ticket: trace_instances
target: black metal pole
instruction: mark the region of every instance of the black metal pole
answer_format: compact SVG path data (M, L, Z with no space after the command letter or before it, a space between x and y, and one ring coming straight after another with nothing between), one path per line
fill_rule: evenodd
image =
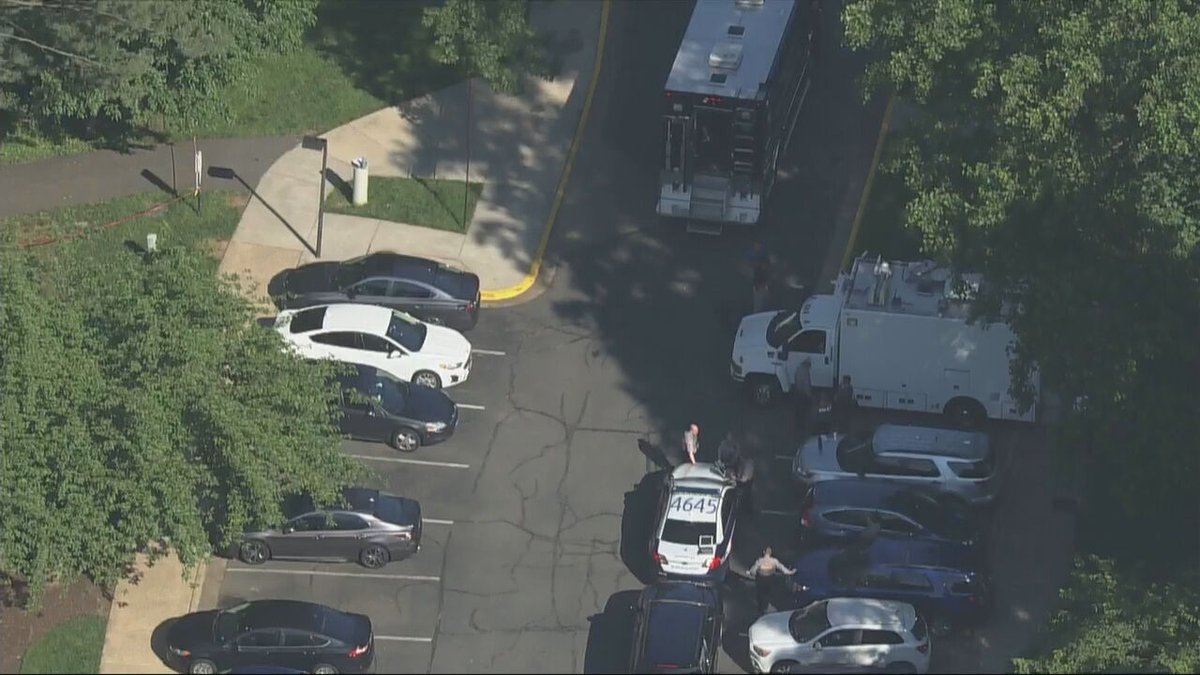
M170 149L172 169L172 187L174 195L178 198L177 177L175 146L172 140L170 143Z
M467 220L470 186L470 156L471 122L472 84L471 77L467 80L466 133L466 161L463 212L461 224L464 232L467 228Z
M316 257L321 257L323 234L323 229L325 194L325 187L327 164L327 157L328 143L327 139L321 139L322 143L322 163L319 202L318 227L316 247Z

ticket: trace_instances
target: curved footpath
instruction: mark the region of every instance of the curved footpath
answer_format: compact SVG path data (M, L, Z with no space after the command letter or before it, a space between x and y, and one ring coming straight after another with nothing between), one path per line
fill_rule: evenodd
M280 270L315 260L340 260L379 250L397 250L444 261L479 273L485 301L513 299L532 287L586 117L602 56L610 2L600 2L535 2L530 22L550 36L551 50L562 66L554 79L527 78L522 95L499 95L477 79L469 84L463 83L354 121L323 135L328 144L329 170L349 182L351 160L366 157L371 175L464 180L467 169L469 135L470 181L484 183L474 216L465 235L341 214L326 214L320 259L315 254L322 151L304 147L296 138L252 139L239 155L237 140L203 141L205 165L234 170L231 178L204 177L207 186L218 180L238 181L252 195L223 258L220 271L238 275L258 297L265 299L266 282ZM164 662L163 625L173 617L212 606L218 596L221 560L189 579L177 558L169 554L150 567L139 557L137 582L121 581L115 590L100 667L100 673L170 673ZM171 183L169 154L158 182L138 171L147 157L91 153L85 157L0 168L0 186L46 184L39 197L20 202L6 198L0 216L99 200L145 191L146 180L161 187ZM176 147L180 192L191 189L191 148ZM105 181L115 162L129 162L128 178ZM277 156L263 172L264 158ZM78 163L72 175L62 169Z

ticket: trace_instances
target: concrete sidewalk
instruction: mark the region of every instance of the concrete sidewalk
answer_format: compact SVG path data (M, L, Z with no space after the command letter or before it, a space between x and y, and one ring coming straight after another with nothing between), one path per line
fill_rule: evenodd
M239 275L251 293L265 302L267 282L281 270L317 260L341 260L385 249L433 258L478 273L485 297L512 297L528 286L565 171L593 81L606 4L595 2L534 2L530 23L549 37L551 56L561 67L554 79L527 78L522 95L498 95L480 80L459 84L395 107L387 108L323 134L328 143L329 169L348 182L353 158L366 158L371 176L412 177L464 180L470 158L470 181L485 184L466 234L338 214L326 214L320 256L316 256L318 197L321 186L321 151L298 146L285 153L263 175L224 255L220 271Z

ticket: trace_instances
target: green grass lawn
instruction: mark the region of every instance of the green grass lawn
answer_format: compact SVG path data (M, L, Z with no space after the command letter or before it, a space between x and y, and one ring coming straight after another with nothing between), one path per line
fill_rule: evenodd
M330 193L326 200L326 212L361 216L455 232L464 232L471 221L482 186L478 183L467 184L461 181L383 177L372 177L369 181L368 203L360 207L353 206L349 199L348 186L339 186ZM464 193L467 204L464 222Z
M231 236L238 222L245 198L237 193L215 191L203 194L202 209L197 213L195 199L176 202L159 211L139 217L130 217L167 201L162 193L146 193L95 204L57 209L28 215L16 216L0 221L0 231L22 243L38 242L53 238L70 238L27 249L37 256L77 255L99 257L118 255L134 246L145 246L147 233L156 233L159 247L182 245L190 247L208 247L215 250ZM123 220L117 225L105 228L101 226Z
M27 650L22 661L21 674L64 673L98 673L105 636L106 618L101 616L85 615L74 617L50 630Z
M905 202L911 197L900 176L885 173L881 168L876 173L856 241L853 246L855 258L866 250L873 255L882 254L884 259L897 260L910 260L919 259L921 252L921 234L903 227Z
M194 126L166 119L166 135L177 139L311 134L322 133L381 108L445 87L460 79L460 74L432 60L432 34L419 23L428 0L324 0L319 8L317 24L307 33L303 47L290 54L268 56L256 64L248 78L231 84L214 95L228 106L228 114ZM0 135L0 164L13 164L80 152L105 145L72 138L49 140L19 126L6 136ZM159 117L145 121L148 126L159 131L165 124ZM154 142L149 135L132 141L145 145Z

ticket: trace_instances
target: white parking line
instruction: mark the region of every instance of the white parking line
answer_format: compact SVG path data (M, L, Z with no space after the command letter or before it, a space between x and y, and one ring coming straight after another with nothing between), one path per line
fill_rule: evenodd
M369 455L351 454L347 456L354 458L364 460L388 462L452 468L470 468L470 465L466 464L449 462L442 462L391 457L386 457Z
M422 521L427 524L442 525L450 526L454 524L454 520L447 520L427 518L423 518Z
M482 349L472 349L472 353L477 354L491 355L498 356L505 356L507 352L501 351L490 350Z
M776 454L775 459L783 461L792 461L795 457L792 455L786 455Z
M441 580L439 576L368 573L359 573L273 569L238 567L227 567L226 572L272 574L285 574L309 576L348 577L374 578L413 581L426 581L437 582Z
M486 410L486 407L484 406L469 404L459 403L456 405L460 408L475 410Z
M787 511L764 509L757 511L763 514L779 516L793 516L798 515L798 512L791 511Z
M374 635L374 639L377 641L387 641L410 642L431 643L433 638L429 637L397 636Z

